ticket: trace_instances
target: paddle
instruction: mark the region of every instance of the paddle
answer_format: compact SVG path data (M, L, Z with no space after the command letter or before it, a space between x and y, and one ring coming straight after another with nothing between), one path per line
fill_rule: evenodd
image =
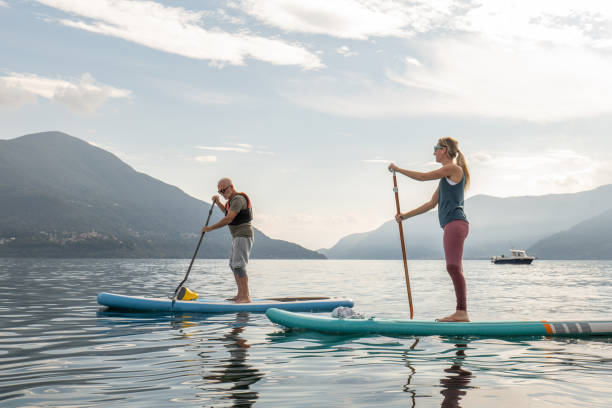
M405 274L406 285L409 303L410 311L410 319L413 319L413 306L411 294L410 283L406 254L403 229L401 220L398 224L399 225L400 239L403 258L403 262ZM400 209L398 190L397 183L396 174L396 170L391 170L393 174L393 180L394 186L393 190L395 194L395 200L396 204L397 214L401 214Z
M175 290L172 299L175 300L178 292L182 286L187 280L198 251L202 242L203 238L206 233L202 232L194 254L189 265L188 269L184 278ZM216 205L216 198L211 205L205 225L208 226L211 216L213 209Z

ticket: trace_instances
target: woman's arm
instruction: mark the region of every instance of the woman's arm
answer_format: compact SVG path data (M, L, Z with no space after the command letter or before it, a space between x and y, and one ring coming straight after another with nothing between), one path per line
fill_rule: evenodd
M460 175L461 171L462 171L460 167L454 164L448 164L440 168L433 171L427 172L418 172L400 168L393 163L388 166L390 170L399 172L400 173L415 180L421 181L425 181L439 179L446 177L450 177Z
M410 211L396 215L396 220L399 222L404 219L410 218L415 216L426 212L436 207L438 203L438 190L437 188L430 200L424 204Z

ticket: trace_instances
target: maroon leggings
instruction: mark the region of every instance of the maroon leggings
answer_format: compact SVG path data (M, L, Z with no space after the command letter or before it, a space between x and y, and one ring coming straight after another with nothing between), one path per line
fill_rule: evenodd
M463 220L454 220L444 226L443 244L444 248L447 270L452 280L455 291L457 304L455 309L467 311L466 296L466 283L462 267L462 257L465 240L469 232L469 224Z

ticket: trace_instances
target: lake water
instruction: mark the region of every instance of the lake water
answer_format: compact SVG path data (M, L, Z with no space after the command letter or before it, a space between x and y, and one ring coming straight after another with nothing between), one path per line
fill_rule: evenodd
M428 337L336 336L304 331L286 331L270 322L263 314L193 315L173 316L106 312L96 304L96 293L103 291L135 295L167 296L184 276L189 260L34 260L0 259L0 407L163 407L176 406L191 407L373 407L612 407L612 338L572 339L528 338L501 339ZM464 266L468 281L468 305L472 320L611 319L612 302L612 261L536 261L530 266L493 265L486 261L465 261ZM353 297L356 311L379 317L410 318L401 261L316 261L252 260L249 266L252 297L333 295ZM409 265L416 319L434 319L454 310L454 293L442 261L410 261ZM203 297L228 297L234 294L234 280L225 260L197 260L188 284Z

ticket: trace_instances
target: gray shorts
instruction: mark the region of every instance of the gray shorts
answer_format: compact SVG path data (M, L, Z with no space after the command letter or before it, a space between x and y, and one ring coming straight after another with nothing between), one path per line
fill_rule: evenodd
M240 268L245 268L249 260L250 253L253 243L253 237L232 237L232 246L230 254L229 263L230 268L233 270Z

